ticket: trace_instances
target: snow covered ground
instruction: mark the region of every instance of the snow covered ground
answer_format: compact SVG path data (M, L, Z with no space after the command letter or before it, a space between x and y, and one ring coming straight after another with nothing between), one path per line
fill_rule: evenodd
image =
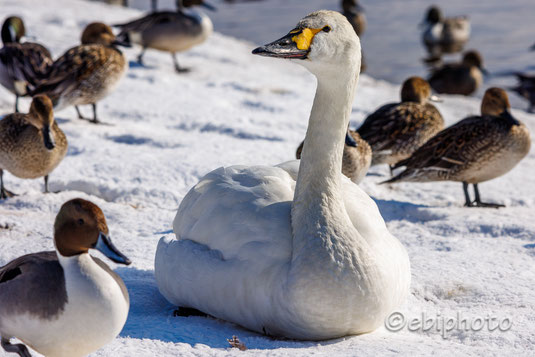
M216 33L206 43L179 57L181 64L194 70L189 74L175 75L169 54L146 52L146 67L132 66L116 91L99 104L99 114L109 125L95 126L77 119L73 108L57 112L56 119L69 138L69 154L50 177L51 189L60 193L43 195L43 180L21 180L5 173L6 187L21 195L0 203L0 266L21 254L52 249L52 227L55 215L63 202L75 197L88 199L99 205L106 214L114 243L134 262L130 267L115 267L128 286L132 302L129 318L120 336L92 356L215 356L228 354L358 356L394 355L532 355L535 347L535 222L533 218L535 203L535 150L508 175L481 185L482 198L507 204L505 209L465 209L460 183L402 184L389 187L375 184L388 176L387 167L374 167L361 185L376 201L390 229L407 247L411 259L413 280L410 297L401 311L409 319L437 317L439 322L458 317L469 319L496 317L513 323L508 331L467 331L463 328L445 332L435 330L390 332L383 328L370 334L322 342L300 342L269 339L223 321L198 317L184 318L171 316L174 309L158 292L153 275L153 262L156 245L162 235L169 234L177 206L192 185L207 172L220 166L235 164L275 164L292 159L297 146L304 136L315 87L314 78L301 67L282 61L251 56L252 45ZM24 17L29 33L48 46L56 56L77 43L83 26L92 21L119 22L138 16L139 11L79 0L0 0L2 17L16 13ZM362 75L353 108L352 127L356 126L372 111L385 102L397 100L400 87ZM448 125L479 111L478 99L448 96L438 105ZM11 113L14 97L0 87L0 113ZM250 349L246 352L230 349L226 340L236 334ZM535 116L514 109L513 114L535 131ZM125 54L133 61L139 49L127 49ZM22 110L26 109L30 100L24 100Z

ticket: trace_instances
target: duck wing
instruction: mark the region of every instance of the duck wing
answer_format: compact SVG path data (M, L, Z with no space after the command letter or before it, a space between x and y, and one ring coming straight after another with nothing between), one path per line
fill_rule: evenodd
M74 47L70 49L53 63L46 78L39 82L36 87L32 92L32 96L38 94L47 94L52 100L55 105L62 94L71 90L80 82L86 79L92 75L94 71L103 66L105 66L109 56L106 53L106 47L97 44L91 45L83 45Z
M23 255L0 268L0 321L3 316L29 313L44 318L50 317L59 313L67 301L67 296L63 269L59 263L55 251L50 251Z
M375 112L368 116L357 132L369 143L374 152L390 150L409 145L414 141L418 141L421 131L426 130L425 126L433 123L437 120L443 121L441 116L437 109L431 105L422 105L418 103L408 102L402 102L404 103L388 104L380 108Z
M506 130L507 123L497 117L488 117L473 116L464 119L452 126L440 132L418 149L408 158L397 163L393 168L405 167L405 170L387 182L393 182L407 180L423 175L430 176L436 175L446 178L461 168L477 160L482 153L499 144L496 139L496 133Z

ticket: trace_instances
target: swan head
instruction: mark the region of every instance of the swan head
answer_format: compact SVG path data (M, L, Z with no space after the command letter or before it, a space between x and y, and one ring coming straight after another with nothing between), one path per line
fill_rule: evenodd
M334 11L321 10L312 13L303 18L287 35L273 42L257 48L253 50L253 54L269 57L282 58L297 61L318 77L325 73L330 76L335 75L348 75L348 71L358 73L360 69L361 60L360 41L348 20L341 14Z

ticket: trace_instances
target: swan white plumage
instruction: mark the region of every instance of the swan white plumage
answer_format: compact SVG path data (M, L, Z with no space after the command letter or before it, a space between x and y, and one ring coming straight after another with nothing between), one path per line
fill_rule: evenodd
M195 308L213 316L233 322L253 330L271 335L298 339L319 340L372 331L384 323L385 317L405 300L410 284L410 266L407 254L401 243L389 233L375 203L370 197L341 173L343 146L360 68L360 42L348 21L337 12L319 11L306 16L287 36L252 52L260 55L295 59L317 77L318 83L301 160L274 166L236 166L216 169L205 176L189 192L180 205L173 226L176 239L165 237L160 240L155 257L155 275L160 292L171 302L179 306Z

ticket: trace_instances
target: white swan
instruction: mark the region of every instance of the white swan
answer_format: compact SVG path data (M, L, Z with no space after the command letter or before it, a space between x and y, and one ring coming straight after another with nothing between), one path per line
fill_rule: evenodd
M343 146L360 68L360 42L350 24L337 12L319 11L306 16L287 36L252 52L260 55L295 59L317 76L318 83L301 160L272 167L261 166L220 168L206 175L183 199L174 221L174 231L178 239L161 238L155 258L155 275L160 291L171 302L183 307L191 307L259 332L291 338L317 340L369 332L382 325L386 316L405 300L410 284L410 265L406 251L399 241L389 233L375 203L356 185L341 175Z

